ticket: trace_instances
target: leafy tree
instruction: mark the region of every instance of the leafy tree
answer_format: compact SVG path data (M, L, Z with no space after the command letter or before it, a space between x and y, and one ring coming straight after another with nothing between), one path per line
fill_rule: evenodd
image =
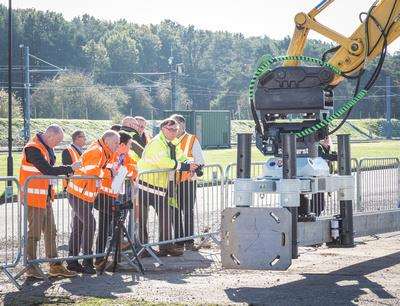
M265 54L278 55L285 54L290 42L289 36L277 41L266 36L258 37L248 37L223 31L216 32L200 30L192 26L183 26L171 20L164 20L158 24L140 25L121 20L111 22L98 19L87 14L74 18L70 21L65 19L62 14L49 11L44 12L33 9L18 9L13 11L14 55L14 65L19 65L20 57L19 43L29 46L31 53L49 62L76 72L60 76L53 80L48 79L54 75L44 74L32 74L31 82L34 102L37 115L43 117L106 118L132 112L149 116L156 112L161 115L164 109L170 109L171 95L170 77L169 70L182 62L185 74L178 76L178 100L180 108L186 108L188 103L192 109L228 109L239 118L249 117L246 98L248 85L258 60ZM385 115L384 91L376 86L369 98L357 105L352 112L353 117L377 116L381 117ZM379 85L385 86L384 76L390 75L394 86L392 99L394 112L398 117L397 88L400 77L400 52L387 57ZM308 40L304 54L315 57L319 57L334 45L318 40ZM347 81L335 88L336 105L339 106L352 96L355 82ZM0 65L4 67L7 63L7 35L0 35ZM0 33L7 33L7 7L0 4ZM14 84L21 84L21 72L16 69L13 80ZM0 73L0 84L7 84L7 73ZM31 64L34 68L44 64L31 57ZM371 74L375 61L367 67L365 77ZM138 75L137 72L158 73L160 74ZM22 98L22 90L15 92L16 96ZM173 57L173 67L169 63L169 57Z
M80 73L66 73L53 80L42 81L32 96L32 106L37 117L44 118L63 118L86 119L109 119L118 114L118 106L126 104L128 99L127 95L119 89L115 88L110 89L106 86L98 84L94 84L92 79L88 76Z
M8 118L8 92L4 90L0 90L0 118ZM22 103L20 99L18 98L13 94L12 99L12 112L13 118L21 118L22 116Z

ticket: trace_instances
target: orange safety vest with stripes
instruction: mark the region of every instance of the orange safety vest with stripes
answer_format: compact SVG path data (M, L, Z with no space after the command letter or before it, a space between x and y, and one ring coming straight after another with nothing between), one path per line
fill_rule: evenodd
M122 165L126 167L128 172L126 176L134 180L137 176L137 173L135 161L129 156L129 149L125 144L120 144L118 151L114 153L112 159L107 167L110 168L117 164L121 155L124 154ZM104 179L101 184L99 192L107 195L114 198L118 198L118 193L115 193L112 189L112 178L108 179Z
M71 158L71 164L72 164L78 161L80 157L80 153L71 145L72 146L68 146L66 149L68 152ZM67 188L68 182L67 178L66 180L65 178L63 181L63 187L64 189Z
M100 180L92 179L70 179L67 188L68 193L79 198L80 199L90 203L93 203L98 193L103 179L111 179L111 170L106 167L112 162L113 154L109 147L105 144L103 140L99 139L90 145L90 146L81 156L81 168L75 170L74 174L78 176L97 176Z
M48 198L53 199L55 193L53 187L49 188L50 184L49 179L35 179L29 180L28 185L24 186L25 183L29 177L31 177L43 175L34 165L28 162L26 156L25 149L29 147L34 147L40 150L41 153L46 160L46 161L50 162L50 158L49 153L44 145L40 141L36 136L32 141L25 145L23 152L22 160L20 170L19 179L19 183L22 189L21 197L29 207L46 208ZM24 191L26 191L26 200L24 197ZM51 193L49 196L49 190Z
M179 138L179 144L180 148L182 151L184 156L188 158L188 160L193 161L193 151L192 153L194 143L197 139L195 135L187 133L186 133ZM187 181L191 179L192 175L190 171L184 171L182 172L178 172L177 181L178 183L181 182Z

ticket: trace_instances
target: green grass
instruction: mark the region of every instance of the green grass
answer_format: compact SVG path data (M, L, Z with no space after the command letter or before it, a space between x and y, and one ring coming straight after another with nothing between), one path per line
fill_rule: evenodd
M70 136L74 130L79 129L84 130L87 135L88 141L92 141L96 139L106 130L111 126L112 122L109 120L98 120L46 119L31 119L31 136L39 131L43 131L47 126L53 123L61 124L65 131L65 136L64 143L70 142ZM385 126L386 122L384 119L352 119L348 120L351 124L345 124L337 133L346 133L350 134L353 140L368 140L370 137L375 138L380 138L384 137ZM236 143L236 134L246 132L253 133L254 129L254 121L250 120L233 120L231 123L231 141ZM21 119L14 119L12 131L15 146L23 146L23 141L22 136L23 122ZM0 117L0 146L7 146L7 139L8 135L7 130L7 119ZM393 119L393 137L400 137L400 120ZM335 126L340 122L336 119L333 124ZM148 133L151 132L149 127Z
M48 125L56 123L63 127L65 133L64 142L68 144L71 140L70 136L76 129L84 130L89 141L97 139L99 135L110 127L112 123L110 120L87 120L63 119L65 120L57 119L33 119L31 122L31 135L35 135L37 132L45 130ZM23 127L23 119L15 119L13 122L12 130L14 146L23 146L23 141L22 133ZM0 146L7 146L8 132L8 126L7 119L3 118L0 118Z

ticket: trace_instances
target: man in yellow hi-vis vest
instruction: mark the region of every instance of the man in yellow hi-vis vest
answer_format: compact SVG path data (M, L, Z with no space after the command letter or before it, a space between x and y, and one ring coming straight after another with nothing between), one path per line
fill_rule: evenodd
M191 134L186 131L186 121L184 117L176 114L171 117L172 119L176 120L179 126L179 129L177 137L180 148L188 159L198 165L200 167L195 171L189 171L177 172L176 179L178 186L177 198L179 209L176 210L175 225L175 238L189 237L194 235L194 206L196 198L196 177L203 174L201 170L205 163L201 146L199 141L195 135ZM196 250L193 239L185 241L184 246L189 250Z
M142 243L147 243L148 236L146 227L147 223L147 213L149 205L153 206L158 213L159 225L159 242L172 240L172 222L175 215L174 208L168 201L169 193L174 191L169 188L169 182L175 183L170 178L170 174L174 175L174 171L194 171L198 165L189 162L177 145L177 141L176 137L178 130L178 123L169 117L160 124L160 133L149 141L143 152L142 157L138 162L139 178L138 184L139 192L139 238ZM173 256L181 256L183 252L182 247L171 244L161 244L159 255L164 256L168 255ZM169 173L163 172L148 174L143 174L144 171L167 169L173 170Z

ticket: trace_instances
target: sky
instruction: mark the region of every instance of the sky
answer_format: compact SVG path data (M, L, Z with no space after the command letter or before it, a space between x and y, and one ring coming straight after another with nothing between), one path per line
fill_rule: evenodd
M255 36L266 35L272 38L279 39L292 34L294 26L293 19L296 13L309 11L321 1L319 0L204 0L199 1L189 0L67 0L13 0L13 8L35 8L39 10L48 10L60 12L69 20L76 16L82 15L86 13L101 19L112 20L125 19L129 21L141 24L158 23L165 19L170 19L184 25L193 25L197 28L216 31L223 30L242 33L246 36ZM374 0L337 0L317 17L318 21L342 34L348 36L356 29L359 24L358 14L363 11L367 11ZM393 43L389 50L391 53L400 49L400 39ZM323 37L315 33L311 33L309 37L323 39ZM8 5L8 0L0 0L1 4Z

